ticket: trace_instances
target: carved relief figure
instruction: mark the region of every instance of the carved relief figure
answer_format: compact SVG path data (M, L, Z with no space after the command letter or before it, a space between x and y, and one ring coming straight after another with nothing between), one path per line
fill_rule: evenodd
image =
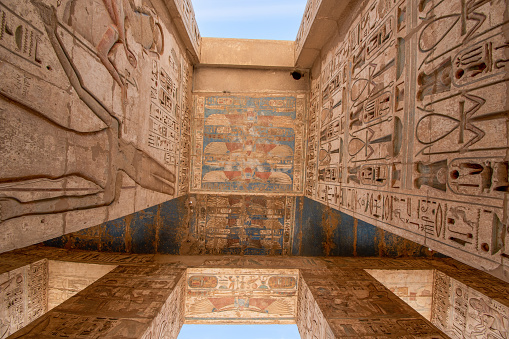
M469 305L476 311L477 315L476 319L480 322L474 327L471 333L471 338L481 338L490 331L492 332L501 338L507 338L509 331L509 319L501 313L489 305L481 298L471 298L469 301Z
M137 68L137 58L129 40L133 40L143 46L146 50L161 54L164 46L162 30L155 13L151 8L141 5L136 5L134 0L102 0L103 7L91 14L89 9L100 6L97 0L87 0L83 1L73 0L67 4L64 16L64 21L95 46L97 55L110 74L121 87L125 86L125 81L112 57L115 49L122 46L128 61L133 68ZM100 21L106 27L106 31L90 28L90 23Z
M118 198L121 186L121 173L125 173L143 188L170 195L174 195L175 174L160 164L150 156L120 136L121 124L118 119L91 91L84 86L78 68L70 57L71 53L63 38L68 31L57 19L56 10L42 3L34 1L35 5L40 11L51 44L71 84L79 97L106 127L95 132L83 133L65 127L42 114L21 104L15 106L8 100L3 99L0 115L4 128L9 126L20 132L15 136L7 138L0 148L8 164L22 161L23 177L19 176L15 166L3 166L0 172L0 184L17 184L41 180L58 181L77 178L96 187L91 193L79 195L68 195L25 201L6 195L0 196L0 221L27 215L45 214L87 209L110 205ZM126 43L124 5L104 0L109 14L120 29L109 28L98 45L98 55L116 82L123 83L114 66L105 55L117 41L123 42L131 64L136 65L136 58ZM15 154L17 142L25 142L31 140L33 147L25 147L26 153L21 155Z

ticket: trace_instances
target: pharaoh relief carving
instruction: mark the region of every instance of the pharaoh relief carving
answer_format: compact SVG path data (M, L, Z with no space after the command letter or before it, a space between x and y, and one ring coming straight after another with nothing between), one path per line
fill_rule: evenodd
M377 0L370 2L354 20L347 35L321 59L321 73L314 76L311 99L306 190L306 195L364 220L458 258L466 258L490 271L507 260L509 251L506 247L507 233L508 160L507 45L507 1L412 1Z
M115 0L58 1L28 1L2 1L0 8L1 30L0 34L2 83L0 87L0 106L3 166L0 172L0 222L22 223L26 216L41 216L74 211L98 211L108 218L104 208L111 207L122 198L131 199L131 204L114 211L113 216L119 216L170 199L183 191L178 182L187 182L183 172L178 179L181 153L188 153L189 143L182 140L181 121L186 119L189 104L182 101L188 98L189 65L176 40L151 7L142 5L139 1ZM134 190L142 194L134 201ZM182 137L189 138L187 128Z

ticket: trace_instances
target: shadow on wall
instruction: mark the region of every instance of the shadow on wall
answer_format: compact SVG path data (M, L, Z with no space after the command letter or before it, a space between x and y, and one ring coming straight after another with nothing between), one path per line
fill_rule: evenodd
M338 211L305 197L298 197L298 208L294 233L292 255L311 256L358 256L365 257L369 256L392 257L447 257L437 252L431 251L426 247L386 231L375 226Z
M62 248L124 253L188 255L221 254L319 256L358 256L403 257L445 257L422 246L304 197L287 197L195 195L189 195L174 199L127 216L93 227L46 241L44 245Z

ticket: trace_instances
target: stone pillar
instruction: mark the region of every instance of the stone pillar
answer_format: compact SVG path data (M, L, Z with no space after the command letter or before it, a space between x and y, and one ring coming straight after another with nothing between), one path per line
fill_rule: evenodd
M133 266L119 266L76 295L8 338L57 338L61 337L80 338L140 338L147 339L167 337L176 338L184 321L183 312L184 307L185 269L177 268L173 265L159 265Z
M441 331L436 328L416 311L362 269L350 268L329 268L325 269L301 269L301 292L299 298L297 321L302 338L343 338L347 337L356 338L391 337L448 338ZM315 301L315 305L311 302L311 298Z

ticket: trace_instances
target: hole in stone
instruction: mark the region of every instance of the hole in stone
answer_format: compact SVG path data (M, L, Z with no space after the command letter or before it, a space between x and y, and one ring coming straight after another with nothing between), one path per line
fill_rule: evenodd
M293 78L293 79L298 80L300 80L302 77L303 76L302 73L298 72L299 71L295 71L291 73L291 74Z

